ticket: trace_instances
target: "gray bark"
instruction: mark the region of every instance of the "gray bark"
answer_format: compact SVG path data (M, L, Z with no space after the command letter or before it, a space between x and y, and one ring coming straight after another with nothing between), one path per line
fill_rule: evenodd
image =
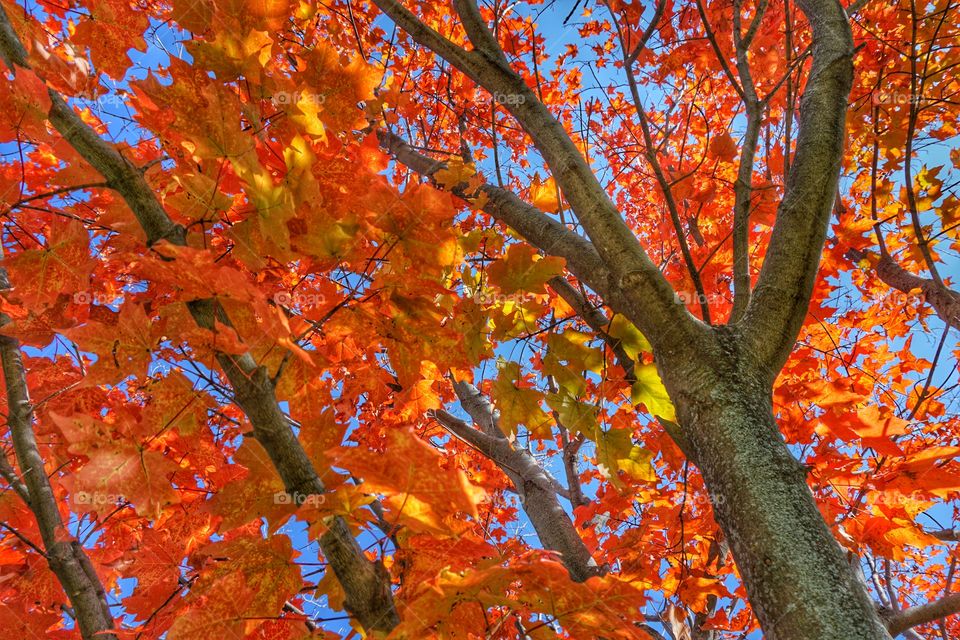
M663 363L664 382L677 407L679 421L683 425L691 456L704 477L716 518L726 536L755 613L768 640L816 640L841 637L845 640L873 640L889 638L865 589L852 572L843 552L821 516L805 480L806 469L791 455L773 417L770 389L751 351L734 330L718 330L713 346L696 361Z
M891 613L887 616L886 624L891 636L895 637L906 632L916 626L936 621L960 611L960 593L955 593L932 602Z
M953 290L934 278L925 278L912 273L903 268L888 253L882 252L879 258L876 269L877 276L887 285L905 294L918 290L923 294L925 300L934 310L943 322L956 329L960 329L960 293ZM846 255L858 261L868 256L868 252L854 249L850 249Z

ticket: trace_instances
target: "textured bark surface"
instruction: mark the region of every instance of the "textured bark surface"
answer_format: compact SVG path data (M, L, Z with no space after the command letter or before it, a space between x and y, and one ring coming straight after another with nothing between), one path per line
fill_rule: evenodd
M693 458L704 477L716 518L726 535L753 608L768 640L823 640L834 637L849 640L885 640L890 637L876 611L875 606L850 567L846 557L821 516L805 480L806 471L790 453L773 417L769 386L755 360L755 354L746 348L741 338L728 328L717 328L713 349L701 360L663 367L664 381L676 403L679 419L687 436Z

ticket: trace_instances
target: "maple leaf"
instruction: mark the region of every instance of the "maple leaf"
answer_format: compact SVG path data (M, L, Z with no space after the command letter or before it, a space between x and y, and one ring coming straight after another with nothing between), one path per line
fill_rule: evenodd
M210 28L215 12L212 0L174 0L172 4L172 18L184 28L194 33L201 34Z
M212 403L206 395L194 390L193 384L180 372L172 371L149 387L150 397L143 411L142 419L145 424L150 425L158 431L169 429L174 429L184 436L194 436L206 423L207 413L212 407Z
M655 482L657 477L651 461L654 454L650 451L634 444L630 432L626 430L614 428L603 431L598 424L585 435L596 444L596 457L598 470L603 475L616 487L623 488L624 484L618 476L618 472L622 471L629 477L636 481Z
M465 603L506 604L515 610L550 615L577 637L589 637L600 625L614 638L645 640L649 637L645 632L622 619L617 612L643 606L646 599L641 589L610 575L581 584L570 583L563 567L558 562L536 561L535 557L524 557L504 566L489 563L479 570L463 572L445 571L435 579L433 589L425 591L416 602L424 617L406 622L398 629L415 634L431 627L450 631L476 628L477 620L472 611L456 611ZM508 590L508 582L519 586Z
M440 186L447 190L452 190L467 182L477 174L475 167L470 163L466 163L462 158L455 156L448 160L445 166L433 174L434 181Z
M98 360L90 365L86 381L91 384L102 383L116 383L130 376L144 377L151 362L153 350L157 347L157 336L163 335L163 328L149 319L142 305L131 302L122 305L119 312L109 312L105 322L94 321L70 330L65 333L84 350L96 354Z
M564 260L556 257L540 257L534 248L526 244L511 244L507 249L505 256L491 265L488 270L490 282L496 285L507 295L519 292L540 293L544 291L544 285L550 278L559 275L563 272Z
M711 596L719 598L729 597L728 590L717 580L707 576L689 576L681 580L677 594L692 611L702 613L709 611L708 600Z
M711 156L719 159L724 162L731 162L736 158L738 151L738 147L732 137L729 133L724 132L711 140L709 148Z
M853 439L860 438L865 445L873 448L882 453L897 456L904 454L895 442L895 437L905 434L908 426L907 422L893 415L882 415L878 407L873 404L853 412L845 412L826 421L825 425L829 430L846 439Z
M549 177L545 180L541 180L539 173L535 173L531 180L530 191L530 196L532 204L542 210L551 213L557 213L560 208L560 202L557 187L553 178Z
M46 232L48 238L42 247L19 252L7 258L3 262L11 276L13 295L32 307L41 307L49 304L60 295L66 294L72 298L79 296L89 296L89 274L93 269L93 262L90 256L89 237L85 228L79 221L58 218L54 218Z
M171 640L191 640L210 637L211 633L234 633L242 638L259 627L267 620L280 614L285 602L299 591L303 583L299 568L295 563L293 550L289 537L277 534L266 540L256 535L238 537L225 541L212 543L198 552L204 563L188 597L188 609L175 620L168 634Z
M80 21L74 33L73 42L89 47L92 60L96 68L117 80L123 79L132 62L129 54L129 50L146 51L147 46L143 36L149 25L149 17L140 12L130 10L129 4L123 0L98 0L96 4L91 6L88 18Z
M44 123L51 103L47 88L43 80L30 70L21 68L14 71L14 78L9 90L0 93L0 142L14 140L19 132L39 137L46 133ZM6 200L9 196L9 190L4 190L0 198Z
M155 516L165 507L180 500L169 481L179 467L159 451L147 448L134 437L115 437L111 426L85 415L62 416L51 412L51 418L64 434L69 443L69 452L88 459L77 471L63 482L73 495L73 500L78 509L93 510L104 516L119 505L129 501L140 514Z
M133 613L146 617L156 612L158 602L162 602L178 589L183 559L204 543L214 530L212 518L195 513L176 510L163 516L156 522L157 527L140 529L135 532L135 544L113 563L121 575L138 578L137 584L132 594L125 601L125 606Z
M650 353L652 349L651 345L638 329L622 315L616 315L611 321L610 326L607 330L608 334L617 339L626 352L632 359L636 360L641 353Z
M460 470L442 466L441 457L434 449L422 441L412 432L398 429L386 432L387 448L378 456L371 456L357 448L335 450L328 454L353 473L363 478L363 485L370 490L386 494L390 511L388 517L405 523L412 527L444 534L451 532L451 526L457 514L462 513L476 517L478 504L485 498L483 490L472 485Z
M558 415L565 428L573 432L579 432L592 435L597 429L599 406L582 402L571 395L565 389L559 393L546 396L547 403Z
M536 433L549 428L551 419L542 409L541 404L545 399L545 395L534 389L518 385L521 379L519 364L514 362L504 362L498 365L499 373L492 387L492 397L500 413L500 425L507 433L516 433L517 427L523 425L530 431Z
M217 480L223 485L216 487L216 492L205 507L211 514L221 517L224 530L239 528L256 519L265 518L277 527L294 512L295 506L292 500L287 498L285 487L273 468L266 451L254 439L245 439L233 454L235 464Z

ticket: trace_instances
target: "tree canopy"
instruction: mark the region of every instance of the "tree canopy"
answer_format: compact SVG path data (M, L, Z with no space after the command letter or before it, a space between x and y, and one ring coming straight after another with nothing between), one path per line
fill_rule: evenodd
M0 0L0 353L4 383L0 437L0 628L12 638L297 640L310 637L883 640L960 638L960 480L958 232L960 5L950 0L458 0L61 0Z

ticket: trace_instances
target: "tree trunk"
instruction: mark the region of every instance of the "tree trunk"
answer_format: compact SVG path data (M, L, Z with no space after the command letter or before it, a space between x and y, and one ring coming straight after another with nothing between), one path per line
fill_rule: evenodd
M726 327L716 329L712 353L679 366L663 366L666 386L673 396L691 453L704 478L718 522L726 536L766 640L886 640L890 638L869 597L823 519L805 480L806 471L789 451L772 412L772 382L740 348L741 341Z

